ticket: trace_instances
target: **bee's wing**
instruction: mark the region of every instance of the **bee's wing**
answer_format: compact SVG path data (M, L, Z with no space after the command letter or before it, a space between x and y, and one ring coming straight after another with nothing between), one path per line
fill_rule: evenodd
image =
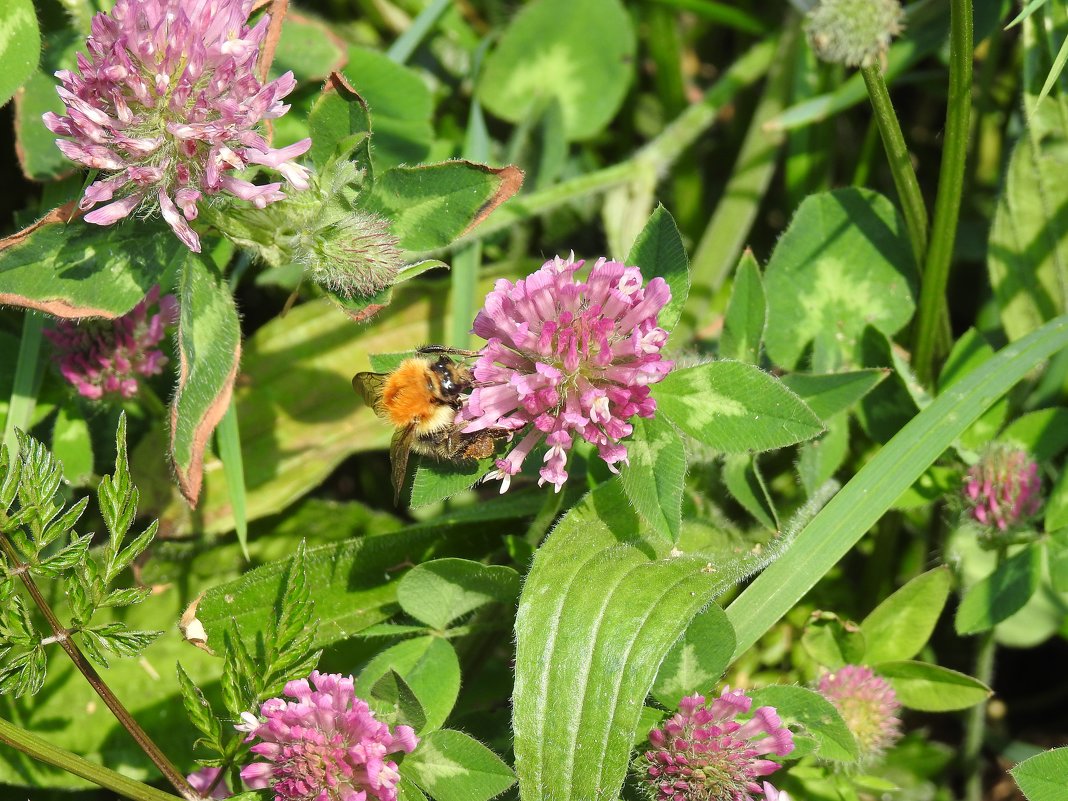
M378 417L388 418L388 413L383 404L383 391L388 374L371 372L360 372L353 377L352 384L354 389L374 411Z
M391 469L391 478L394 489L394 499L395 505L399 505L400 496L405 482L408 459L411 448L416 435L416 428L414 423L402 428L398 428L393 435L390 448Z

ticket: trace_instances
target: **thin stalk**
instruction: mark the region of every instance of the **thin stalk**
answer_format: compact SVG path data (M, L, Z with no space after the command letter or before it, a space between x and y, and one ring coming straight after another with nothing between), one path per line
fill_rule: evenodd
M544 502L529 526L525 536L526 541L536 549L544 538L556 517L561 507L564 493L560 492L547 492Z
M917 266L922 267L927 249L928 225L928 214L903 134L884 80L880 66L872 65L861 69L874 113L874 118L881 136L895 186L901 203L907 230Z
M929 386L933 377L938 345L941 339L942 317L965 176L971 103L973 40L972 0L951 0L950 62L948 103L943 152L931 234L922 277L919 308L914 341L914 368L920 381Z
M0 544L10 564L10 571L19 575L29 594L49 625L58 643L119 722L180 795L188 801L200 801L200 795L191 787L183 774L175 767L122 704L73 640L71 633L61 624L8 539L0 535Z
M53 745L36 735L0 718L0 742L36 759L92 782L102 788L110 790L131 801L178 801L178 797L137 781L107 768L90 762L75 754Z
M467 349L470 338L469 333L475 316L477 281L482 258L482 242L477 240L455 253L451 266L450 297L451 317L449 343L454 347ZM485 161L489 155L489 135L480 105L476 99L471 105L464 148L464 157L477 162Z
M717 293L736 266L764 196L775 172L780 152L785 142L784 133L765 131L764 124L779 114L788 102L792 89L791 63L800 23L791 18L778 47L768 75L763 94L754 112L725 189L691 259L691 282L693 287L706 287L710 297ZM695 327L701 328L703 322L699 319Z
M432 0L430 4L413 20L411 24L394 42L385 54L393 61L400 64L405 63L423 39L432 29L442 14L448 9L453 0Z
M657 136L627 160L510 201L499 209L471 233L456 240L440 252L455 250L477 239L481 239L512 227L520 222L551 211L569 202L634 183L640 173L651 172L659 178L714 123L720 111L743 89L761 79L769 69L775 54L776 42L773 37L756 44L730 67L702 99L685 110ZM418 253L412 257L425 258L432 253Z
M23 325L8 412L4 427L3 444L13 456L18 448L14 429L29 430L36 404L38 384L38 366L43 326L43 317L35 312L28 310L24 314Z
M987 701L985 700L967 711L966 715L964 740L961 755L961 768L965 781L964 801L982 801L982 763L981 756L986 726ZM991 686L996 648L994 629L992 628L979 636L972 675L987 686ZM997 566L1001 565L1005 558L1005 549L998 550Z

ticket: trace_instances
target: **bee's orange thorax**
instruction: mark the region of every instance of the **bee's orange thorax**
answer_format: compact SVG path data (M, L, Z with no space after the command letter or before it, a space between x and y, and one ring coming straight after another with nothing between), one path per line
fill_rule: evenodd
M392 423L398 427L405 426L415 421L422 423L433 417L440 408L427 385L427 364L422 360L413 358L402 362L388 377L383 390L382 400Z

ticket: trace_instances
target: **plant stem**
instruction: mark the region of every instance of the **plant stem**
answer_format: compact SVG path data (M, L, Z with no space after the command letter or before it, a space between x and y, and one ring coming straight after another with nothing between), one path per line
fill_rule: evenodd
M34 758L92 782L100 787L114 792L132 801L177 801L178 797L137 781L107 768L88 761L73 753L57 747L0 717L0 741Z
M965 782L964 801L982 801L982 763L981 756L986 724L987 701L984 700L966 712L965 733L960 763ZM977 646L973 676L987 686L991 686L996 648L994 629L992 628L980 635ZM997 565L1001 566L1005 557L1005 549L1000 549L998 553Z
M568 180L546 189L513 199L499 209L470 234L460 238L438 252L452 251L469 243L507 229L527 219L546 213L571 201L600 193L635 182L651 171L659 178L714 122L721 110L743 89L759 80L769 69L775 55L776 43L775 38L768 38L755 45L744 55L732 64L700 101L688 107L657 136L626 161ZM413 254L413 258L429 258L433 253Z
M2 445L7 447L10 454L15 458L17 447L14 429L28 430L31 424L36 402L38 384L38 366L43 326L43 317L32 310L26 310L24 314L23 325L7 416L4 426Z
M548 531L561 507L563 499L563 492L547 492L544 502L531 522L525 536L527 542L536 549Z
M901 203L907 230L917 266L922 268L927 250L928 220L927 211L901 128L892 104L880 66L872 65L861 69L871 102L876 123L884 146L894 182Z
M130 734L138 745L183 798L189 801L199 801L200 796L189 784L182 773L176 768L141 727L108 686L74 641L69 631L63 627L6 536L0 536L0 544L9 562L11 573L17 572L31 597L51 628L56 640L119 722Z
M913 362L917 376L922 383L930 385L934 372L937 347L941 338L942 312L945 306L945 294L952 257L963 187L968 141L971 100L973 41L972 0L951 0L951 17L949 87L945 137L931 235L922 278L919 310L915 332Z

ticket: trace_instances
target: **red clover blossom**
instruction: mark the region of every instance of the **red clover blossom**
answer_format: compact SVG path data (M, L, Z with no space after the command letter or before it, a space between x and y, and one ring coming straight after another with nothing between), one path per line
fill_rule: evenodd
M772 707L759 707L748 721L739 722L736 718L749 712L753 701L741 691L724 689L720 696L709 703L700 694L683 698L678 713L650 732L649 739L653 748L645 753L645 772L656 801L753 801L754 795L764 795L767 801L789 801L788 797L766 782L758 783L758 779L780 769L780 763L761 757L770 754L785 756L794 750L793 736Z
M901 736L900 705L895 692L887 681L867 667L855 665L846 665L835 671L824 675L819 680L818 689L838 710L857 743L862 761L877 760Z
M1041 481L1037 463L1021 448L995 443L986 450L978 462L969 469L963 484L963 496L973 518L983 526L1003 532L1037 513L1041 505Z
M648 385L662 380L673 365L659 354L668 334L657 326L657 315L670 299L670 289L662 277L655 277L645 285L639 268L599 258L584 282L575 277L584 262L555 257L529 276L516 282L499 280L474 321L473 332L488 341L474 367L476 387L457 417L467 433L492 428L515 430L533 426L489 477L502 479L503 493L531 450L544 439L549 446L538 484L549 482L559 491L566 478L566 455L576 435L596 445L601 457L615 473L615 463L626 460L627 450L619 441L632 433L631 416L653 417L656 406Z
M47 112L42 118L49 130L62 137L56 144L69 159L107 174L87 187L79 207L84 210L106 202L85 216L87 222L102 225L114 223L140 207L159 210L178 238L192 251L200 252L199 238L187 222L196 218L202 196L229 193L261 207L285 197L279 182L258 186L233 174L252 164L276 169L294 189L308 189L308 170L289 161L309 150L311 139L274 150L255 128L261 121L283 116L289 108L280 101L297 85L291 71L264 85L254 72L269 20L265 14L251 29L246 23L254 0L117 0L111 12L93 17L86 54L78 53L76 71L58 70L66 117Z
M284 694L296 700L269 699L260 706L263 722L246 712L246 723L237 727L248 732L247 740L260 739L250 750L268 761L251 763L242 769L241 777L251 789L272 788L275 801L396 801L399 776L396 763L387 759L388 754L412 752L419 741L409 726L397 725L392 733L386 724L377 720L365 702L355 696L353 678L313 671L310 678L314 691L307 680L290 681L284 688Z
M116 319L83 321L59 320L53 329L43 332L53 345L53 358L65 379L73 385L82 396L97 401L107 396L129 398L137 395L140 378L160 373L168 358L156 346L164 338L166 325L177 322L177 300L171 295L160 297L160 288L156 285L130 312ZM159 309L150 316L149 309L158 302Z

